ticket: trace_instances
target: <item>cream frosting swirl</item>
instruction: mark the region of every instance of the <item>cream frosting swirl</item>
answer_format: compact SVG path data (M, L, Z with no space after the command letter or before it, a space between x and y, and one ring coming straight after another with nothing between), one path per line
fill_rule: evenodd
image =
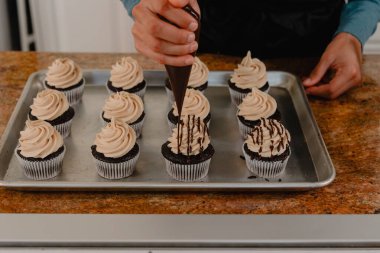
M209 71L206 65L197 57L196 56L193 64L192 67L188 84L188 87L195 88L200 86L207 82L209 73Z
M123 88L123 90L127 90L132 88L143 81L143 72L142 68L136 60L131 57L124 57L114 65L112 67L110 81L112 82L112 86L119 88Z
M276 155L280 155L285 152L289 145L291 139L290 135L288 131L281 123L276 120L270 119L261 119L260 124L254 128L250 134L245 142L247 145L249 150L258 154L263 157L271 157Z
M171 135L168 140L169 142L168 146L174 154L178 154L180 153L186 155L196 155L207 149L208 145L210 144L210 140L207 127L201 118L193 116L194 115L188 115L188 117L184 117L182 123L180 126L179 133L177 128L174 128ZM180 145L178 145L178 140L179 142Z
M192 89L187 89L186 91L182 109L181 116L188 115L197 115L195 116L202 118L200 119L205 119L208 115L210 112L210 105L208 100L200 91ZM175 102L173 105L173 112L174 116L178 116L178 110Z
M48 67L48 71L46 75L46 80L48 84L56 88L60 88L64 89L75 85L79 83L83 77L82 72L80 68L73 60L66 58L58 58L53 62L51 66Z
M261 91L254 87L251 92L244 98L242 102L238 107L238 115L244 117L244 119L252 121L258 120L261 118L267 118L273 115L277 109L277 105L276 101L273 97L266 93Z
M103 110L104 114L104 118L108 119L112 119L112 117L118 118L127 123L131 124L138 120L144 111L144 107L142 99L137 95L123 91L121 92L115 93L109 96L104 105Z
M26 123L26 128L20 133L19 144L18 150L20 150L21 155L25 157L34 158L44 158L53 153L63 146L63 138L59 133L53 126L46 122L42 120L29 121L29 119Z
M243 59L240 65L239 63L237 70L236 68L232 75L231 82L235 83L238 88L245 89L256 87L257 88L261 88L266 84L267 80L267 75L266 68L265 64L256 58L251 58L251 53L249 50L247 54Z
M45 89L37 94L36 98L33 99L33 104L30 106L31 110L31 114L41 120L46 120L50 121L57 118L66 112L69 108L69 103L64 93L57 90L49 89Z
M100 153L104 154L105 157L116 158L121 157L125 155L133 148L136 143L136 134L132 127L127 124L119 119L112 118L110 123L109 123L104 127L101 130L96 136L95 140L94 145L96 145L96 151Z

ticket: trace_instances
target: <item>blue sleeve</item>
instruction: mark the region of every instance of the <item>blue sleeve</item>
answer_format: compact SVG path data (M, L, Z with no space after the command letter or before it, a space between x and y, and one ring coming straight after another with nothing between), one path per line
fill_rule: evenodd
M140 1L141 0L121 0L123 3L128 12L129 16L133 18L132 14L132 10L136 4L137 5Z
M349 0L347 4L344 7L340 19L340 24L337 30L336 34L342 32L346 32L351 34L359 40L363 46L369 38L376 30L377 24L380 20L380 0Z

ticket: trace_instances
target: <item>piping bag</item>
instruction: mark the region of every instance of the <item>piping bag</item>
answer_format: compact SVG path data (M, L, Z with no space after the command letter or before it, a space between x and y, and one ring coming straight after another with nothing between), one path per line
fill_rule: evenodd
M187 86L189 79L191 71L192 65L184 66L180 67L168 65L165 65L165 67L169 77L170 83L175 99L178 111L178 125L180 125L180 119L184 100ZM199 39L200 25L200 16L190 5L186 5L183 9L196 19L198 23L198 27L195 32L195 39L198 43ZM165 21L174 25L176 25L169 21L162 17L160 18ZM191 54L195 56L196 51Z

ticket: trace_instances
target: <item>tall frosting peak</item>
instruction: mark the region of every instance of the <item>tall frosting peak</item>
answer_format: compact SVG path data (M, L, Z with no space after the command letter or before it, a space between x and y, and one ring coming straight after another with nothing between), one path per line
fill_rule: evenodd
M77 84L81 81L83 77L82 75L82 71L78 65L72 60L68 58L57 58L48 69L46 76L46 82L51 86L57 88L64 89L68 88Z
M130 57L122 57L116 64L112 66L110 81L112 82L112 86L119 88L123 88L123 90L127 90L133 88L144 80L142 67L139 64L134 58Z

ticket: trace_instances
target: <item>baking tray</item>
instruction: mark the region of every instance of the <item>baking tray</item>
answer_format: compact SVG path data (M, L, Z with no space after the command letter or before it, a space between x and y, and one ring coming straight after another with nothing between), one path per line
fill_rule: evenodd
M294 75L284 72L268 71L268 77L271 88L269 93L276 99L284 124L288 129L292 137L291 146L292 153L285 171L282 175L274 179L256 178L249 173L242 158L242 140L239 134L236 116L236 107L231 103L227 83L231 72L221 71L211 71L209 75L209 87L205 94L210 101L212 118L210 129L212 143L216 151L213 157L208 176L199 182L180 182L172 179L167 175L161 152L161 146L169 136L169 130L167 122L167 113L170 109L164 87L165 71L143 71L148 86L144 101L146 116L141 137L138 141L142 151L135 172L131 177L119 180L109 180L101 178L96 171L90 149L96 134L102 127L99 114L108 94L105 84L109 76L109 70L86 70L84 74L86 85L82 103L75 107L76 115L73 121L71 137L65 139L67 150L64 161L62 173L54 179L39 181L30 180L24 176L14 154L20 132L24 127L29 107L37 93L43 88L44 71L36 72L30 76L0 142L0 185L9 188L27 190L98 190L195 191L240 191L256 190L265 191L304 190L326 186L335 179L335 171L301 85Z

